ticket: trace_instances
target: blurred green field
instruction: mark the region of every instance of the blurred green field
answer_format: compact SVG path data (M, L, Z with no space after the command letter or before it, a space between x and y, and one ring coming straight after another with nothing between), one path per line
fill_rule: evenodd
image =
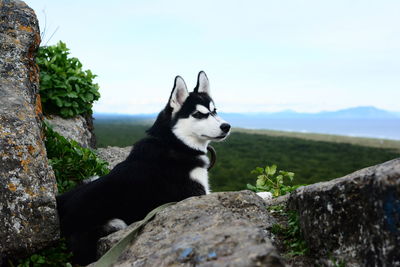
M388 149L400 151L400 141L396 140L382 139L377 138L355 137L336 135L309 133L292 132L271 130L259 130L249 129L237 128L233 131L253 134L259 134L272 136L291 137L304 139L309 140L318 141L322 141L338 143L345 143L364 146L371 147Z
M226 141L219 143L212 143L217 152L217 162L215 166L210 172L210 183L213 191L229 191L245 189L247 183L255 183L256 176L249 174L251 170L258 166L262 167L272 164L277 164L279 169L295 172L294 184L308 184L337 178L362 168L400 157L400 141L348 137L314 134L291 133L274 131L235 129ZM125 123L120 121L106 120L95 120L95 133L97 137L98 147L115 146L123 147L132 145L136 141L145 136L145 130L149 127L149 123L133 122Z

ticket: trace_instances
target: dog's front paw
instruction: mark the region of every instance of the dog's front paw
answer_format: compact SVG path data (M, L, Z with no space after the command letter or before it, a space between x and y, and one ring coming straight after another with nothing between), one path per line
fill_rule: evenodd
M127 225L123 220L116 218L107 222L103 227L104 232L108 234L110 234L117 231L124 229L128 226Z

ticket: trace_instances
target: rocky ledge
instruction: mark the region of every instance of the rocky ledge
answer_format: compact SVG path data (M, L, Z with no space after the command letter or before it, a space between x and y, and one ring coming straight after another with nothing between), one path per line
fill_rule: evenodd
M119 257L117 262L113 266L239 266L285 266L271 240L271 236L268 230L276 221L267 211L264 201L254 193L246 190L239 192L222 192L199 197L193 197L182 201L161 211L154 219L145 226L141 234L127 248ZM128 233L132 226L99 240L100 254L108 250L112 245Z
M288 203L288 208L298 212L302 231L311 251L314 256L322 258L333 258L346 263L346 266L400 266L400 158L374 166L363 169L343 177L326 182L318 183L300 188L291 194Z
M189 198L161 212L153 221L146 225L140 235L120 256L114 266L167 266L171 265L198 266L283 266L288 264L294 266L338 266L334 264L342 263L346 266L400 266L400 158L382 164L363 169L338 179L302 187L288 195L275 199L264 201L254 193L247 191L214 193L206 196ZM299 225L310 252L307 256L288 259L284 259L277 254L286 251L277 251L276 246L281 249L278 238L270 232L272 225L283 222L268 213L266 206L283 205L285 210L296 212L299 216ZM99 255L103 254L130 231L136 224L110 235L99 241Z

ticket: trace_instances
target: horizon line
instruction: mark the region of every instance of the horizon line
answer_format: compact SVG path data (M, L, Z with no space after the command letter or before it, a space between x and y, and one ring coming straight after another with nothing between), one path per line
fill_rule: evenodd
M374 106L370 105L371 106L354 106L346 108L329 111L325 110L323 110L315 112L301 112L291 109L285 109L277 111L258 111L236 112L218 112L221 114L273 114L287 112L295 113L300 114L315 114L326 113L343 111L351 109L364 108L372 108L376 110L381 111L387 112L392 114L399 115L400 111L395 111L378 108ZM123 115L144 116L151 116L159 114L159 112L139 113L130 113L108 112L97 112L93 111L93 114L106 115Z

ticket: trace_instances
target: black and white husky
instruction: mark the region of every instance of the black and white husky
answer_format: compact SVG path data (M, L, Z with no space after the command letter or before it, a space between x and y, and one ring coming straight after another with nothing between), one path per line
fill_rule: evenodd
M91 182L78 187L57 197L57 202L61 231L74 255L74 262L80 264L88 264L96 259L96 244L98 239L105 234L105 228L112 226L120 230L133 222L143 219L147 213L158 206L168 202L179 201L192 196L204 195L210 193L207 168L210 162L206 154L209 141L222 141L229 135L231 126L217 115L216 107L210 95L209 81L205 73L201 71L198 75L197 84L193 92L189 93L183 79L179 75L175 79L174 86L167 105L159 114L153 126L147 131L148 137L136 143L127 159L116 166L109 174Z

